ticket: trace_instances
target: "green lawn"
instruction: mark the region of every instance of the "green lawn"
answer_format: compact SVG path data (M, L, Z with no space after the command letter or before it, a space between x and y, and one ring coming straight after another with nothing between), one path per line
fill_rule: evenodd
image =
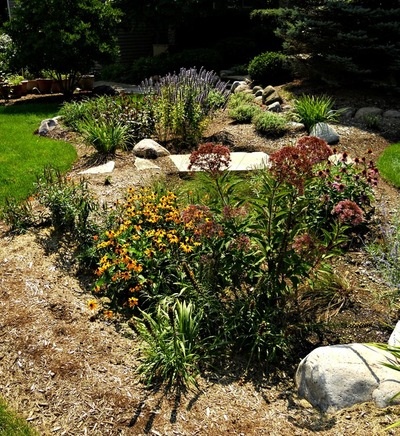
M29 103L0 107L0 207L5 204L5 198L13 198L19 200L26 198L32 192L34 183L45 167L50 165L63 171L68 170L76 158L76 152L73 146L63 141L54 140L33 134L43 119L51 118L57 115L59 108L58 104Z
M24 419L18 416L7 407L5 402L0 398L0 436L33 436L38 434L28 425Z
M397 187L400 187L400 142L387 147L378 159L377 166L382 177Z

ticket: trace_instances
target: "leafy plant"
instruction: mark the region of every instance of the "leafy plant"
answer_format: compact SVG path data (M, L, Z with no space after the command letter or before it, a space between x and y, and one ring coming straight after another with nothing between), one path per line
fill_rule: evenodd
M163 142L170 140L178 139L181 145L194 145L199 141L206 126L207 118L228 99L229 91L225 83L221 81L215 73L202 68L198 71L194 68L186 69L182 67L178 74L168 74L155 83L151 80L146 80L140 85L145 94L154 95L152 111L155 117L155 128L158 139Z
M125 149L128 138L128 127L120 122L108 122L103 119L95 120L87 118L79 124L79 130L86 142L94 147L99 154L107 156L108 155L114 155L118 149Z
M134 327L143 342L141 348L143 354L142 361L137 370L144 378L148 386L158 379L166 383L168 388L179 388L184 389L189 386L197 386L196 376L199 372L199 366L207 364L207 356L204 352L200 336L200 327L203 314L202 310L195 307L192 303L178 300L174 302L166 298L159 302L153 316L141 310L141 317L134 317Z
M228 114L231 118L237 122L242 123L251 123L254 116L260 112L261 112L261 108L254 104L250 103L246 104L237 105L229 109Z
M73 101L64 103L60 111L60 115L62 115L64 124L79 132L84 130L88 120L98 120L102 125L113 126L123 125L126 130L126 146L130 147L145 137L150 137L154 132L154 115L152 111L152 97L140 95L128 95L124 96L102 96L77 102ZM109 134L113 131L110 126Z
M27 229L33 226L37 221L37 217L33 210L31 199L29 198L23 201L17 201L13 198L6 198L4 207L0 215L3 220L10 226L10 230L15 233L18 234L24 233Z
M65 232L69 232L80 242L87 243L91 240L96 228L93 222L89 219L91 213L97 211L98 205L89 189L86 181L82 179L78 182L73 182L59 171L53 168L49 167L44 170L43 176L39 178L36 184L36 197L39 203L49 209L51 221L56 231Z
M318 96L305 94L294 101L294 117L296 121L303 123L307 131L309 132L313 126L320 122L337 122L342 111L333 109L334 103L330 97L325 95Z
M273 52L269 51L258 55L249 62L248 69L248 73L253 81L265 85L274 85L287 82L291 76L290 66L288 58L286 55L280 52Z
M252 121L256 130L262 134L267 135L274 137L278 137L284 135L287 130L287 123L285 117L284 117L273 112L265 111L256 111L253 116Z

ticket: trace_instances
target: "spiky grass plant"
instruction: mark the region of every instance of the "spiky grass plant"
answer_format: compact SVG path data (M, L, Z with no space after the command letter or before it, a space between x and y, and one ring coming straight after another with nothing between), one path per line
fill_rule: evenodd
M202 315L202 310L185 301L178 301L174 302L166 298L159 303L154 315L141 311L141 317L134 317L134 326L143 342L141 347L142 355L142 361L137 370L143 377L147 385L151 385L154 381L162 381L166 383L167 389L176 388L185 389L192 386L197 386L196 376L199 372L200 361L205 362L207 357L202 353L202 343L199 338Z
M334 101L329 96L325 95L318 96L305 94L294 101L294 117L296 121L303 123L309 133L313 126L320 122L337 122L342 112L342 111L333 109Z

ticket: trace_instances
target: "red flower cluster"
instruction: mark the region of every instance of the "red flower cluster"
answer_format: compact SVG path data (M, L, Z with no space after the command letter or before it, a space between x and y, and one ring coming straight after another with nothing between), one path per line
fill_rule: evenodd
M355 226L362 223L364 219L363 212L361 208L354 202L350 200L343 200L338 203L332 210L332 214L338 217L339 222Z
M294 185L302 194L304 187L305 179L311 176L313 167L317 163L324 161L333 153L332 150L325 141L319 138L311 136L306 136L299 139L296 146L287 146L270 155L271 169L272 174L281 182L285 182Z
M308 158L312 165L326 160L333 154L333 150L327 143L327 142L320 138L312 136L304 136L297 141L296 147L300 150L306 153Z
M213 175L218 174L228 168L231 162L230 151L228 147L218 144L208 143L204 143L199 146L197 150L191 153L190 158L189 170L193 169L197 169L208 172Z

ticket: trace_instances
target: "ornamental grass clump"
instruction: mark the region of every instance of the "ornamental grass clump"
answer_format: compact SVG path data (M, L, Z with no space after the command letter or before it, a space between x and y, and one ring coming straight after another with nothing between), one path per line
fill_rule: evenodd
M310 132L311 128L320 122L337 122L343 111L333 109L334 101L328 96L324 95L318 96L305 94L301 96L296 100L294 102L294 117L296 121L303 123L307 131Z
M155 128L157 139L164 143L171 140L175 140L185 146L193 146L200 140L208 120L216 109L223 107L226 103L230 92L226 83L221 81L215 73L202 68L198 71L194 68L181 68L178 74L168 74L155 83L151 80L144 80L141 85L142 93L154 96L152 110L155 117Z

